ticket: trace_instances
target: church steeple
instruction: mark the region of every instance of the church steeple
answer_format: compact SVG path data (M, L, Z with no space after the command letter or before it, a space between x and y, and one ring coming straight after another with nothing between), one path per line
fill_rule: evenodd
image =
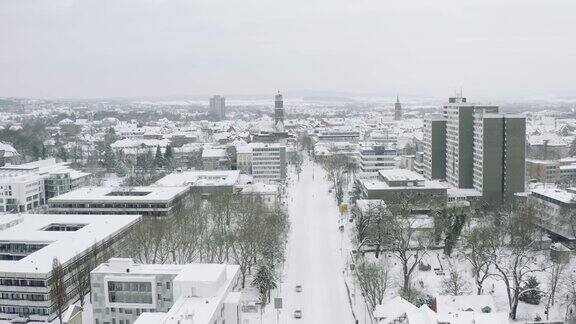
M397 120L401 120L402 118L402 109L401 104L399 100L399 96L397 94L396 102L394 105L394 119Z

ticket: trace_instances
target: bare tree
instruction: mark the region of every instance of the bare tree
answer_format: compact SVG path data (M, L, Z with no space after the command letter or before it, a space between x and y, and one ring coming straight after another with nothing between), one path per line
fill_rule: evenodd
M549 311L551 307L555 304L556 293L563 280L564 276L565 269L567 268L567 265L562 263L556 263L548 269L546 278L547 280L548 288L547 301L545 306L546 312L546 320L549 316Z
M65 285L64 278L65 274L62 266L56 256L53 260L50 281L50 290L49 294L52 302L58 315L59 321L62 324L62 315L64 312L64 307L66 306L67 302L66 286Z
M322 165L326 171L328 180L332 182L333 187L338 205L339 205L343 202L345 186L347 178L346 175L351 169L351 166L354 162L347 156L339 154L326 157L322 160Z
M262 228L263 222L263 207L260 200L250 201L247 199L242 199L238 205L236 212L233 234L232 247L232 259L240 266L241 282L241 287L244 288L248 271L258 257L259 248L258 247L266 229Z
M562 289L565 295L565 299L563 301L563 305L565 308L565 319L567 323L573 323L576 319L576 276L572 274L565 276L563 281L563 285Z
M385 235L382 235L382 246L388 245L395 256L402 264L403 282L402 290L407 291L410 289L410 280L417 266L427 253L428 249L433 242L433 234L419 228L417 219L411 217L412 210L415 200L419 200L419 196L407 195L403 195L394 200L386 203L388 211L383 218L385 226Z
M90 279L91 263L89 259L91 255L87 255L83 256L79 262L72 262L78 264L76 269L72 275L72 281L75 290L78 295L81 305L84 306L84 301L86 294L88 294L90 290Z
M456 296L469 294L470 292L469 285L463 273L453 264L450 264L449 270L448 277L444 278L441 283L442 287L442 294Z
M385 294L390 284L389 271L388 264L383 257L380 262L376 262L364 260L357 265L355 269L354 275L357 282L371 311L373 311L376 306L381 304L385 296Z
M383 218L386 212L386 205L382 202L374 203L370 201L363 201L361 206L360 204L360 200L351 210L355 220L354 225L354 242L356 245L356 250L360 253L362 248L367 245L376 245L376 257L378 257L380 250L380 244L386 232L385 222Z
M536 229L532 224L533 210L530 206L522 207L512 205L504 208L494 213L492 231L493 235L490 241L491 246L492 264L495 270L494 275L505 284L510 310L509 316L512 320L516 319L518 303L521 296L527 292L524 287L530 275L536 272L544 271L546 267L538 261L538 253L534 249Z
M461 247L461 254L466 261L471 266L474 277L478 295L482 294L483 285L486 279L490 276L491 270L492 258L490 246L491 232L491 228L484 226L479 226L466 230L463 236L463 243Z

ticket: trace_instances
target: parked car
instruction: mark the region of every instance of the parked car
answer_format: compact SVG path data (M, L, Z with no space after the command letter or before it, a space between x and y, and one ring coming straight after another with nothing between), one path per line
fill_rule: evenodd
M295 310L294 313L294 318L302 318L302 311L300 310Z
M296 285L295 287L295 291L297 292L301 292L302 290L302 285Z

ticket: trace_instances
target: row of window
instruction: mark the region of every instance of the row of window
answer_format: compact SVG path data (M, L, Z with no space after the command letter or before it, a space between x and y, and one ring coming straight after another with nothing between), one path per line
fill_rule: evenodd
M19 286L40 287L46 287L46 281L44 280L33 280L19 279L15 279L1 278L0 281L0 285L3 286Z
M48 315L48 309L46 308L24 307L4 306L0 306L0 311L1 313L10 314L17 314L25 317L29 315Z
M4 292L0 294L0 299L9 300L19 300L38 301L46 301L48 297L44 294L24 293L6 293Z

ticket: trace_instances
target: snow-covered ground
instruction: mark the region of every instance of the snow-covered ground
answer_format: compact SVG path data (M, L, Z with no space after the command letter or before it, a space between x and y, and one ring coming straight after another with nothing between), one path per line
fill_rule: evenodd
M330 186L324 177L324 172L321 167L308 160L304 163L299 182L295 174L290 181L287 200L291 222L291 230L287 250L287 257L282 276L282 283L280 293L283 298L283 309L280 316L280 323L354 323L344 281L343 272L344 265L340 250L341 235L338 229L339 214L333 197L328 191ZM296 309L302 310L303 315L301 319L294 319L293 314ZM299 284L304 288L300 293L296 292L294 287Z

